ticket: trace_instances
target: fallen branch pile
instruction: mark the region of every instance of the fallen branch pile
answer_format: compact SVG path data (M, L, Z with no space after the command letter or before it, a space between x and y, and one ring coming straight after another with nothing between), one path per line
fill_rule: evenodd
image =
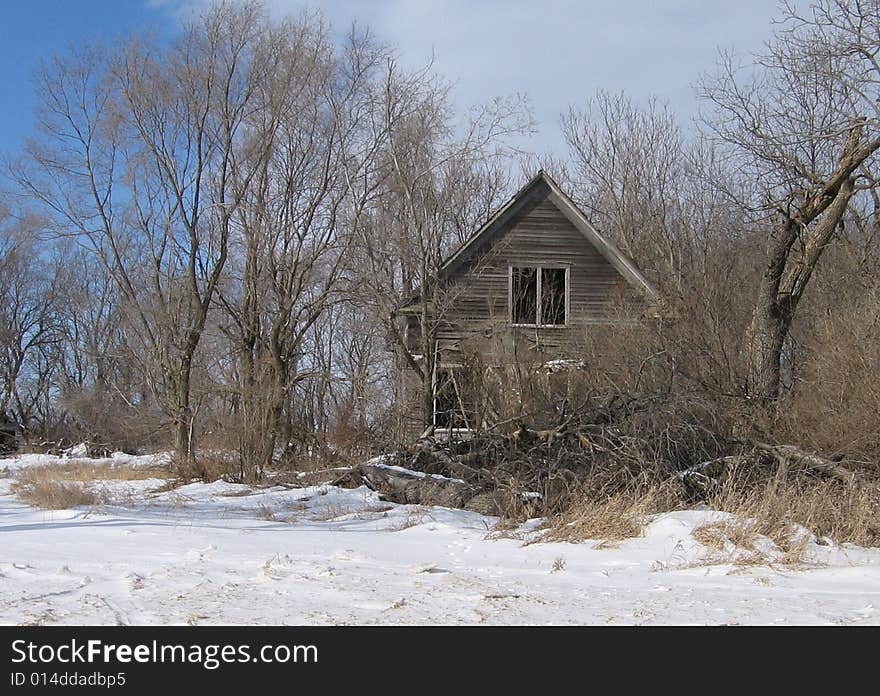
M463 508L491 515L545 515L563 510L571 500L571 495L611 496L638 481L678 485L683 502L706 499L713 487L730 475L783 475L805 471L853 484L857 476L842 463L792 446L719 438L693 418L670 418L669 405L660 395L646 395L599 405L565 417L555 428L536 430L520 422L505 432L498 427L474 434L469 439L449 440L438 436L422 438L412 447L354 467L333 482L343 486L366 485L392 502Z

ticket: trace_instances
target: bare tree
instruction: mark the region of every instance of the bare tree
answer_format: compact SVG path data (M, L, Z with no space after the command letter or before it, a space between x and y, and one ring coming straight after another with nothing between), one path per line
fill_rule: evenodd
M421 380L422 406L425 426L432 422L436 335L443 318L440 271L447 255L485 221L509 185L506 165L514 151L507 143L509 136L530 131L534 125L527 104L522 97L498 99L471 112L464 124L457 124L450 113L448 86L431 75L430 67L412 74L403 73L393 60L388 62L379 108L379 126L384 136L378 162L379 193L358 227L358 247L353 257L359 265L356 288L375 317L384 325L390 343L401 358L400 370L412 369ZM418 334L415 343L408 341L393 312L406 300L418 306Z
M357 177L370 164L375 148L369 126L375 89L375 74L384 51L369 35L353 31L341 48L334 47L325 24L319 18L308 15L281 23L271 31L272 77L259 87L262 120L252 136L273 143L235 217L240 233L235 236L233 274L220 298L230 320L228 329L237 347L240 393L238 436L242 475L259 475L274 458L279 443L284 449L292 445L292 398L298 385L323 368L306 349L310 330L336 300L344 256L352 238L351 229L365 198L351 195L344 176Z
M36 415L43 410L51 397L49 392L56 367L53 348L59 341L57 302L60 292L60 260L53 249L41 249L35 230L35 220L26 217L16 222L9 216L0 220L0 414L10 413L28 434Z
M771 402L779 396L782 353L799 305L822 256L835 235L854 196L874 186L874 156L880 146L880 106L877 101L880 67L876 57L880 47L880 4L875 0L817 0L806 15L801 14L793 4L785 3L780 27L764 54L757 56L751 73L745 74L730 56L723 56L718 74L703 81L701 92L715 110L705 119L712 135L725 147L728 163L755 184L753 197L740 202L755 215L755 224L767 229L764 262L747 335L747 390L753 397Z
M163 418L157 410L141 366L143 361L136 359L138 344L132 340L118 288L95 255L70 242L63 246L64 260L60 275L62 290L56 300L59 340L54 352L58 371L54 387L57 412L54 437L82 438L93 445L119 448L133 448L139 445L160 444Z
M16 179L53 214L56 233L72 236L94 253L119 288L152 394L173 425L177 458L192 462L195 413L190 399L193 363L226 262L235 214L272 143L245 137L256 107L256 84L272 70L273 57L263 44L266 22L258 5L215 5L167 48L134 40L114 55L90 49L47 66L39 77L41 140L29 144L27 158L15 170Z
M600 91L582 108L571 107L561 120L563 134L569 147L573 188L579 200L601 230L610 235L629 256L638 260L643 269L669 292L680 292L691 249L683 197L683 184L689 172L685 139L675 117L669 108L652 99L641 109L623 94L611 94Z
M666 356L677 364L676 375L688 380L691 386L717 394L739 394L742 379L737 350L747 321L745 314L751 299L744 290L753 276L754 244L749 236L751 228L739 202L748 191L718 156L717 148L703 137L690 137L680 126L672 110L652 99L642 106L623 94L599 92L582 107L571 107L562 119L562 129L570 150L569 184L576 198L601 231L611 237L661 289L664 313L690 318L685 322L651 322Z

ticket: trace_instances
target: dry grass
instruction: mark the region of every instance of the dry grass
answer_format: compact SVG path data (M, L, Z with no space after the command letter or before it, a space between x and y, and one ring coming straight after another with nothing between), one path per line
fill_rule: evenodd
M312 511L309 516L309 520L321 522L331 521L350 514L357 511L353 506L336 503L329 503Z
M186 480L200 480L208 483L225 478L235 480L239 478L240 470L239 463L232 452L213 450L198 451L193 461L177 461L173 462L174 471L179 478Z
M838 543L851 543L863 546L880 546L880 488L876 482L863 482L857 485L845 485L839 482L801 477L790 480L776 478L751 486L745 486L732 476L708 502L712 509L733 513L739 518L753 520L754 533L769 537L781 551L795 557L801 554L808 540L800 528L804 528L819 538L829 537Z
M755 550L758 535L755 530L756 524L754 520L744 520L736 518L715 522L708 522L695 528L692 533L693 537L711 551L720 552L726 551L731 547L751 551Z
M762 482L745 483L745 476L731 475L707 501L712 509L733 514L733 518L704 524L693 531L694 538L708 548L706 562L715 563L726 562L742 565L759 563L793 565L807 562L807 550L813 535L820 540L830 539L838 543L850 543L868 547L880 545L880 490L876 481L862 481L855 485L813 478L802 475L786 477L777 475ZM767 537L775 546L777 551L759 550L756 543L760 537Z
M133 466L126 464L92 463L80 459L74 462L31 467L23 470L17 477L17 482L31 482L51 480L56 481L70 481L87 482L99 480L144 480L150 478L165 478L171 475L170 467L161 465L151 466Z
M768 560L755 546L758 537L767 537L777 547L776 562L801 563L812 535L819 539L829 538L837 543L850 543L867 547L880 546L880 482L874 479L864 479L854 485L813 477L800 471L760 477L754 470L732 472L712 490L705 501L710 509L733 514L735 519L709 523L695 530L695 537L717 556L726 549L730 558L749 563L759 557ZM640 536L647 519L654 514L693 507L671 480L661 482L647 475L609 493L586 486L570 492L560 512L547 518L543 533L533 538L530 542L600 540L599 549L626 539Z
M586 496L573 498L574 502L566 510L546 520L544 533L533 540L542 542L551 541L577 542L589 539L601 542L595 548L607 548L623 540L640 536L649 517L654 514L680 507L679 503L667 486L648 486L640 482L608 496Z
M261 491L254 489L249 488L245 488L240 490L230 491L220 493L220 496L225 497L247 497L260 494Z
M258 517L266 521L277 521L277 513L275 509L265 503L261 503L258 509Z
M379 515L386 516L386 513L394 509L394 506L389 504L379 503L380 504L371 505L366 507L361 510L362 513L373 515Z
M509 539L520 540L524 540L526 535L521 528L521 521L508 517L500 517L498 521L492 527L485 537L488 540Z
M407 513L405 517L398 522L388 527L387 531L395 532L400 531L420 525L430 518L430 508L424 506L418 505L412 507Z
M362 520L368 520L386 517L388 512L395 506L381 503L364 507L358 507L336 503L331 503L316 510L311 514L309 519L313 521L331 521L346 516L350 516L355 519Z
M734 517L715 522L708 522L694 529L691 535L707 548L706 556L698 565L732 564L738 566L761 565L771 564L778 560L784 563L793 563L800 560L800 556L788 556L778 559L758 548L759 535L756 529L758 524L753 520Z
M540 541L559 541L576 542L587 539L599 540L603 542L614 542L640 536L645 523L645 512L639 503L622 494L618 494L604 501L586 500L552 519L545 534L540 537Z
M46 509L66 509L81 506L92 506L106 503L106 497L103 492L93 490L81 483L46 480L24 485L13 484L12 490L17 494L19 498L30 505Z
M110 502L107 493L96 488L93 484L98 481L117 480L140 480L170 476L170 470L165 466L145 467L135 467L127 465L96 464L80 461L70 463L32 467L21 472L11 486L11 490L22 500L31 505L47 509L64 509L72 507L106 504Z
M290 524L300 521L304 512L308 509L307 503L300 501L294 501L277 506L272 506L266 503L261 503L258 507L256 512L258 517L266 521L282 522Z

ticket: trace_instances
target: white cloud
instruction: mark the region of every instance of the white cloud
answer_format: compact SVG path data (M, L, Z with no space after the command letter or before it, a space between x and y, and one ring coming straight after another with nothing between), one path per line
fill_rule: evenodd
M354 21L370 26L379 37L398 46L402 60L412 67L426 63L434 55L436 69L457 84L456 97L461 106L475 105L495 96L523 92L529 94L542 132L532 143L533 148L561 150L558 117L570 104L584 103L597 89L623 91L640 100L654 94L667 102L686 119L697 112L692 86L700 74L713 66L719 45L744 52L759 49L772 31L771 19L777 12L772 0L740 0L736 2L693 0L438 0L326 0L321 3L304 3L299 0L267 0L271 11L280 14L299 11L304 5L320 8L337 29L344 30ZM181 0L158 0L172 3L179 11ZM184 0L184 4L203 3L208 0Z

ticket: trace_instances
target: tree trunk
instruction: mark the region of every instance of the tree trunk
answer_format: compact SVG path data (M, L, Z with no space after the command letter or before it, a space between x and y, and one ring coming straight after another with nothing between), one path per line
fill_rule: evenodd
M193 416L190 404L190 381L191 359L182 358L184 363L180 369L177 379L174 409L174 420L175 436L174 445L175 459L178 465L189 468L195 461L193 439Z
M774 400L778 397L780 388L781 362L783 346L788 333L788 323L775 296L771 297L765 296L763 287L756 303L748 333L748 349L747 386L749 395L766 402Z
M853 178L842 179L834 192L804 206L801 217L790 217L775 229L768 242L767 253L768 263L761 280L747 335L748 350L747 391L749 395L769 404L779 397L782 351L799 302L824 251L842 220L854 192Z
M283 411L285 402L284 378L279 368L269 363L267 358L254 357L252 347L242 350L243 376L241 386L241 413L237 432L240 476L242 480L248 482L261 480L266 470L274 461L275 451L279 438L285 435Z
M187 407L185 410L180 411L175 421L175 439L174 443L175 459L179 465L185 465L192 464L194 460L192 442L192 420L190 411Z

